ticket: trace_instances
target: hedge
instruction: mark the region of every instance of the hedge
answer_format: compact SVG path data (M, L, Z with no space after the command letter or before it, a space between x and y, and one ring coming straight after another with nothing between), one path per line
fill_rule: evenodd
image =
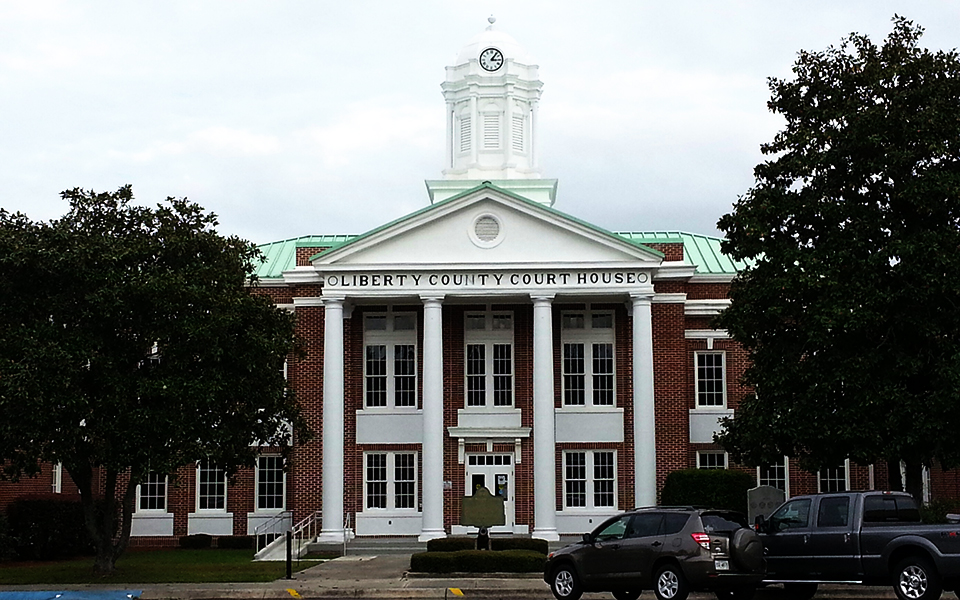
M547 554L548 550L547 541L525 537L506 537L492 536L490 542L492 551L513 550L527 550ZM452 537L432 539L427 542L427 552L454 552L464 550L476 550L476 537L457 536Z
M661 493L661 505L690 505L733 510L747 514L747 491L756 486L755 477L745 472L722 469L688 469L669 473Z
M543 571L546 557L543 553L526 550L483 551L477 550L461 550L453 552L426 552L411 555L411 571L434 573L461 573L501 572L518 573Z
M217 549L252 549L254 540L253 536L222 536L217 538Z
M16 548L15 539L9 535L9 530L5 514L0 511L0 561L12 560L16 555Z
M6 512L9 536L15 540L17 557L22 560L56 560L84 554L92 554L94 546L86 528L82 505L79 500L67 499L57 495L43 496L19 497L9 505Z
M193 535L183 536L179 538L179 547L185 549L206 549L212 547L212 536L205 534L195 534Z
M925 523L938 523L942 524L947 523L946 514L960 514L960 499L935 499L926 505L922 505L920 509L922 521Z

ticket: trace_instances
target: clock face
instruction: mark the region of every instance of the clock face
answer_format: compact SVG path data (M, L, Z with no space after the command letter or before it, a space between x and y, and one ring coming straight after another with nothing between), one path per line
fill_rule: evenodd
M480 53L479 62L482 68L488 71L496 71L503 65L503 57L501 51L495 48L487 48Z

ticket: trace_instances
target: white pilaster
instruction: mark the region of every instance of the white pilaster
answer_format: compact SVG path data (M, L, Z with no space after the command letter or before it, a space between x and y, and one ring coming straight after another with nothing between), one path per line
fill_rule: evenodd
M555 408L553 366L552 305L553 295L531 296L533 303L534 334L533 347L533 389L534 495L534 526L531 537L551 541L559 540L556 524L555 426Z
M324 336L322 430L322 521L319 539L323 541L342 541L345 534L344 527L344 372L343 297L324 297Z
M443 521L443 363L442 340L442 296L423 296L424 311L423 326L423 398L422 489L422 527L419 542L445 537Z
M633 370L634 442L635 484L636 506L654 506L657 501L657 485L654 389L654 379L652 331L651 295L632 295L633 341Z

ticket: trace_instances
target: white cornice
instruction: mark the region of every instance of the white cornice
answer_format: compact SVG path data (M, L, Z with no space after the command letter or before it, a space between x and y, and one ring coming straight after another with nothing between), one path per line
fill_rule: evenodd
M715 316L730 305L731 301L728 299L706 299L702 300L686 300L684 314L689 317L710 317Z
M688 279L694 275L696 266L682 261L663 261L660 265L654 275L654 280L679 279Z
M698 329L696 330L685 330L684 335L685 339L730 339L728 331L724 329Z
M689 282L694 283L702 283L706 284L711 283L730 283L735 278L736 274L705 274L701 275L694 275Z
M297 297L293 299L293 303L294 307L298 308L311 307L323 307L323 298L319 297Z
M517 438L525 438L530 436L531 427L507 427L503 428L487 427L482 428L478 427L474 428L470 427L448 427L447 429L450 437L466 439L474 439L478 438L489 439L499 439L511 441Z
M287 283L282 279L276 278L271 278L267 279L258 279L255 285L249 287L271 288L282 287L286 287Z
M313 266L298 266L291 270L283 272L284 282L287 284L321 284L323 281L321 276Z
M685 303L687 294L683 293L661 293L654 295L652 303L662 303L681 304Z

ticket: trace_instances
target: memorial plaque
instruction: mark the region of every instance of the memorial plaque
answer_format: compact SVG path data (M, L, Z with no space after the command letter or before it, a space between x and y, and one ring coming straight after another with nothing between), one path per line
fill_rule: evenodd
M474 495L464 497L461 506L461 525L481 528L499 525L505 525L504 498L500 496L494 496L484 487L479 487Z
M747 491L748 509L748 519L752 525L758 515L766 519L785 501L785 492L775 487L763 485Z

